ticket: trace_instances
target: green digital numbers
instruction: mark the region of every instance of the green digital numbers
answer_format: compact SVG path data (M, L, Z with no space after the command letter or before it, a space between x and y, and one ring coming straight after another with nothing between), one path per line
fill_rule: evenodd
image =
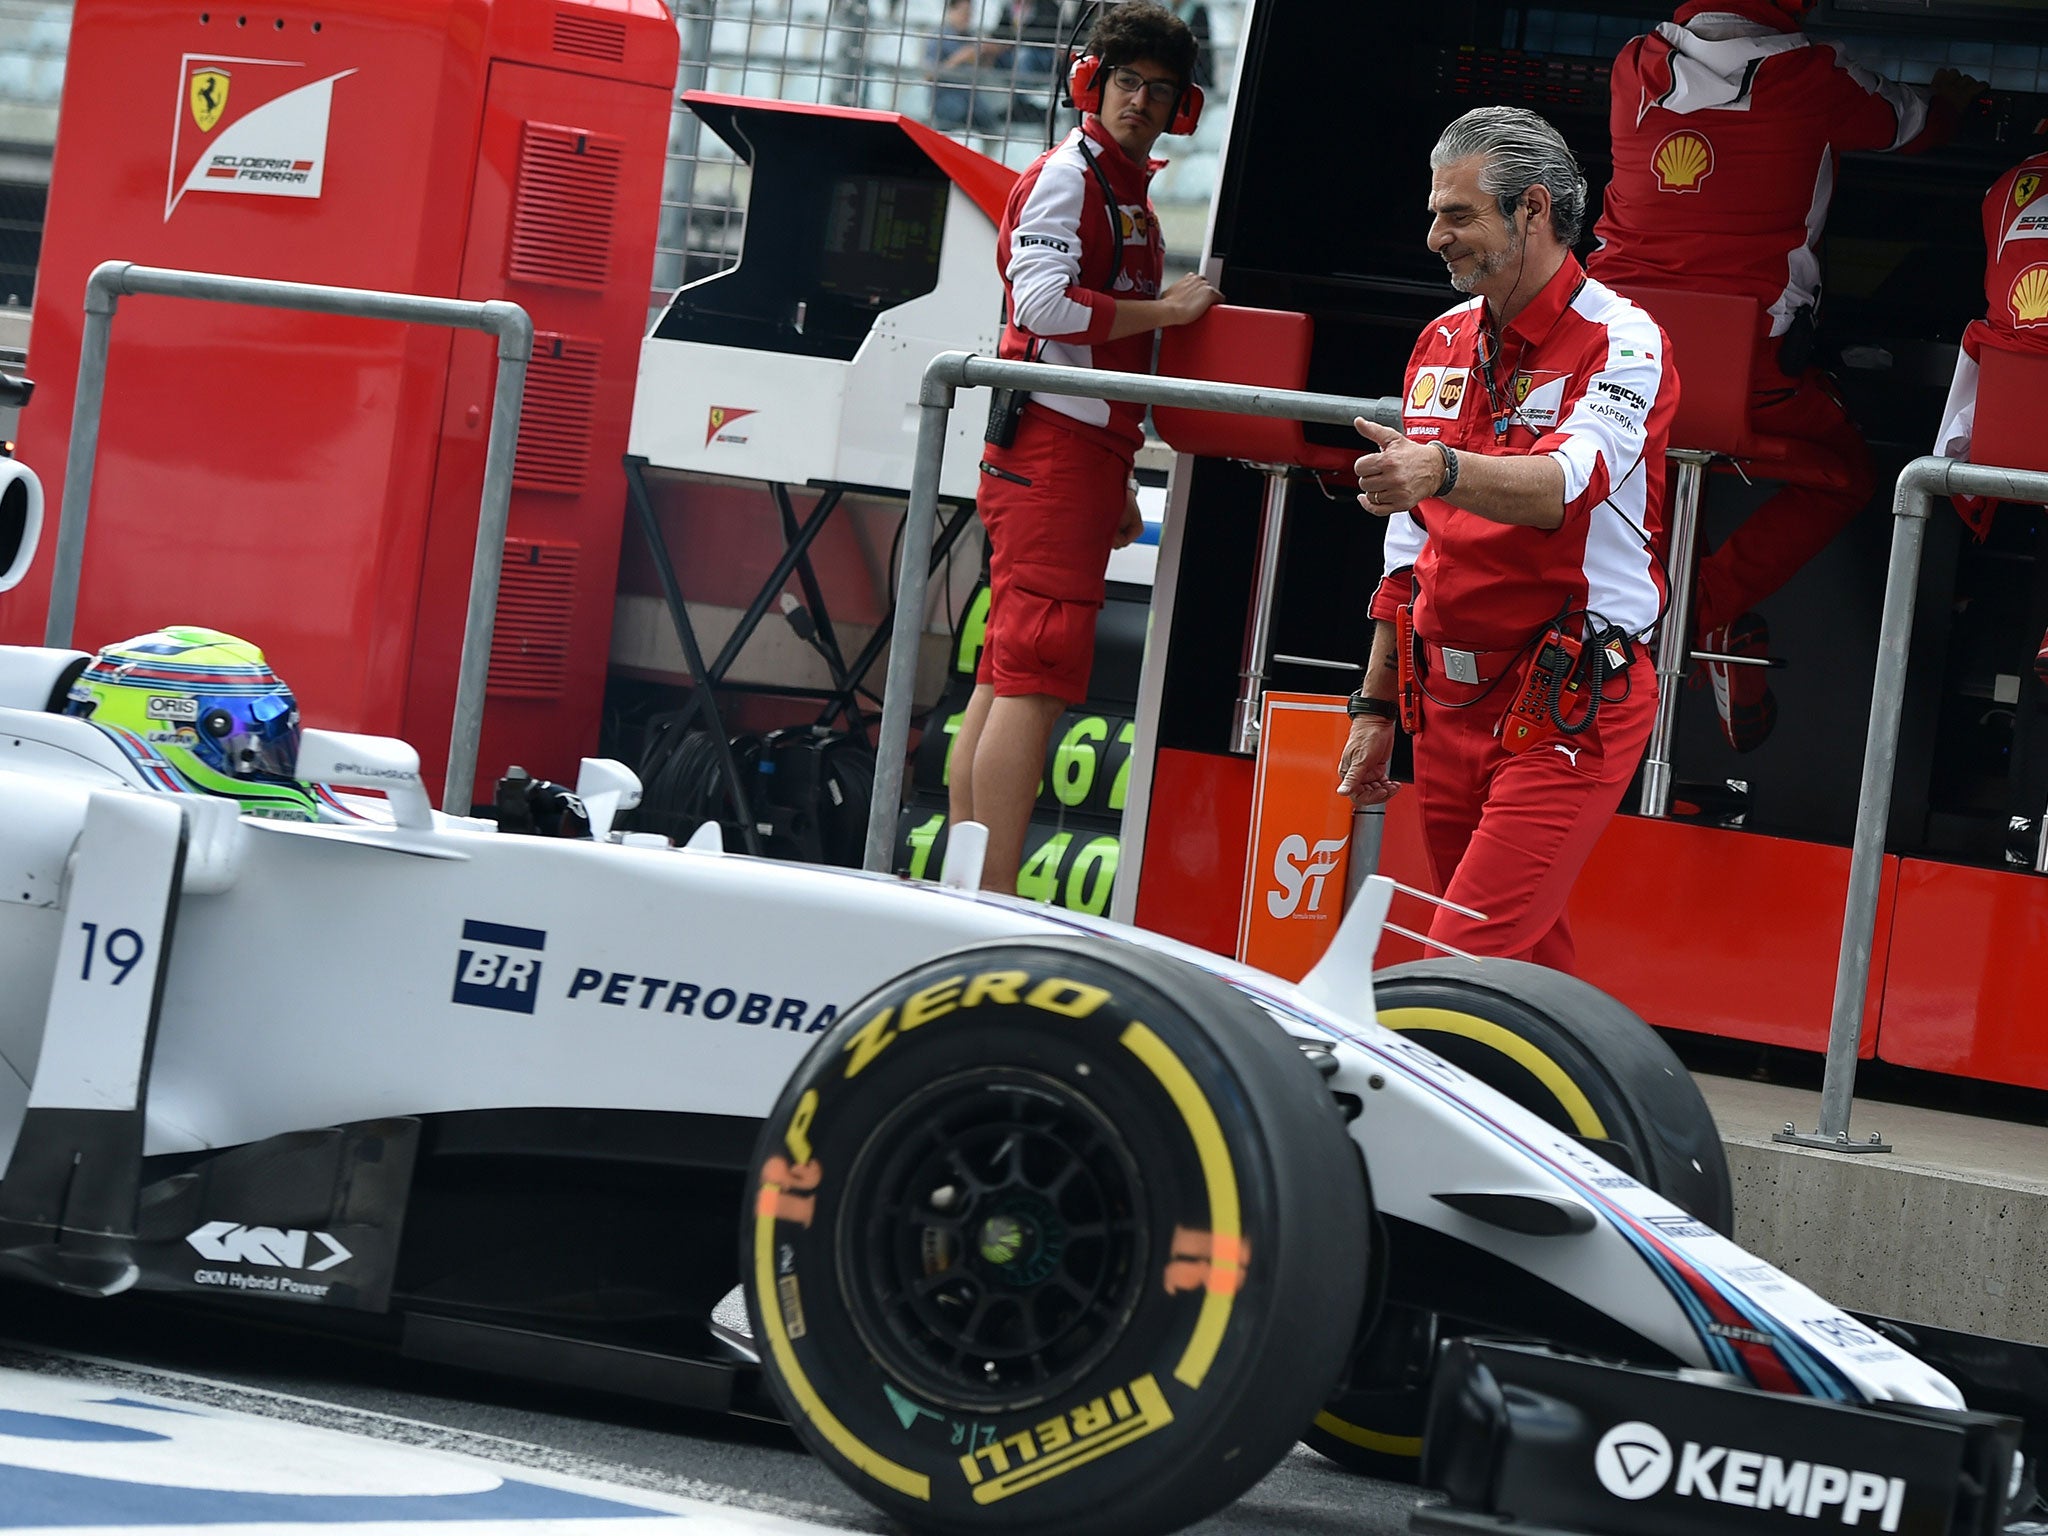
M945 813L934 813L924 822L910 829L907 840L910 851L909 874L912 879L925 879L931 853L946 818Z
M1052 777L1053 793L1060 804L1068 808L1079 808L1085 803L1095 782L1100 761L1097 745L1109 738L1109 723L1100 715L1089 715L1073 720L1055 749Z

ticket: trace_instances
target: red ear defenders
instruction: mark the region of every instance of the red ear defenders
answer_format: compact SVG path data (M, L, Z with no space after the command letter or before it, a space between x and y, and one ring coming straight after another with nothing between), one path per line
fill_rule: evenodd
M1085 54L1074 57L1068 80L1070 99L1081 110L1099 110L1102 104L1105 65L1098 55ZM1164 132L1171 135L1188 135L1195 131L1200 119L1204 96L1199 86L1189 82L1182 90L1175 103L1171 118Z

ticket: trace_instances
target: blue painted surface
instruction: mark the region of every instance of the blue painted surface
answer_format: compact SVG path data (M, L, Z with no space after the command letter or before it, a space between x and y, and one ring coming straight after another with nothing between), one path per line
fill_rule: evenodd
M228 1492L124 1482L0 1465L0 1530L128 1525L136 1527L270 1522L327 1525L358 1522L532 1521L562 1519L645 1518L665 1512L511 1479L492 1490L452 1495L351 1496Z
M0 1409L0 1435L31 1439L94 1442L135 1443L168 1441L170 1436L145 1430L81 1419L46 1414ZM0 1457L4 1457L4 1448L0 1448Z

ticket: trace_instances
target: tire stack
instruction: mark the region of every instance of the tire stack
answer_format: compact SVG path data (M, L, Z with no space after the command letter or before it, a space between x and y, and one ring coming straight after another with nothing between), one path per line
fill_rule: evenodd
M1090 696L1082 707L1065 710L1054 728L1029 829L1018 884L1019 895L1097 916L1107 912L1121 855L1120 825L1129 785L1130 759L1136 733L1135 706L1149 607L1149 588L1112 582L1098 620ZM985 580L973 594L959 628L947 684L936 707L925 717L898 823L894 869L900 874L936 880L945 857L951 748L972 691L985 629L990 594Z

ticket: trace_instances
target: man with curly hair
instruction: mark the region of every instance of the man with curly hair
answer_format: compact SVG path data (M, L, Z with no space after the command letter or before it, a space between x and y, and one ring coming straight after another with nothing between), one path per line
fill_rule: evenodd
M1130 467L1143 440L1143 407L1090 398L1031 394L1009 434L993 429L982 466L978 510L990 544L991 602L976 685L952 748L949 784L951 822L979 821L989 828L983 888L1014 893L1051 732L1064 708L1085 701L1108 555L1143 531ZM1147 187L1160 162L1149 157L1155 143L1189 107L1198 46L1189 26L1150 0L1106 6L1076 76L1082 123L1019 176L999 227L996 255L1006 291L1001 357L1127 372L1150 372L1157 329L1196 321L1220 296L1209 282L1190 274L1161 293L1164 251Z

